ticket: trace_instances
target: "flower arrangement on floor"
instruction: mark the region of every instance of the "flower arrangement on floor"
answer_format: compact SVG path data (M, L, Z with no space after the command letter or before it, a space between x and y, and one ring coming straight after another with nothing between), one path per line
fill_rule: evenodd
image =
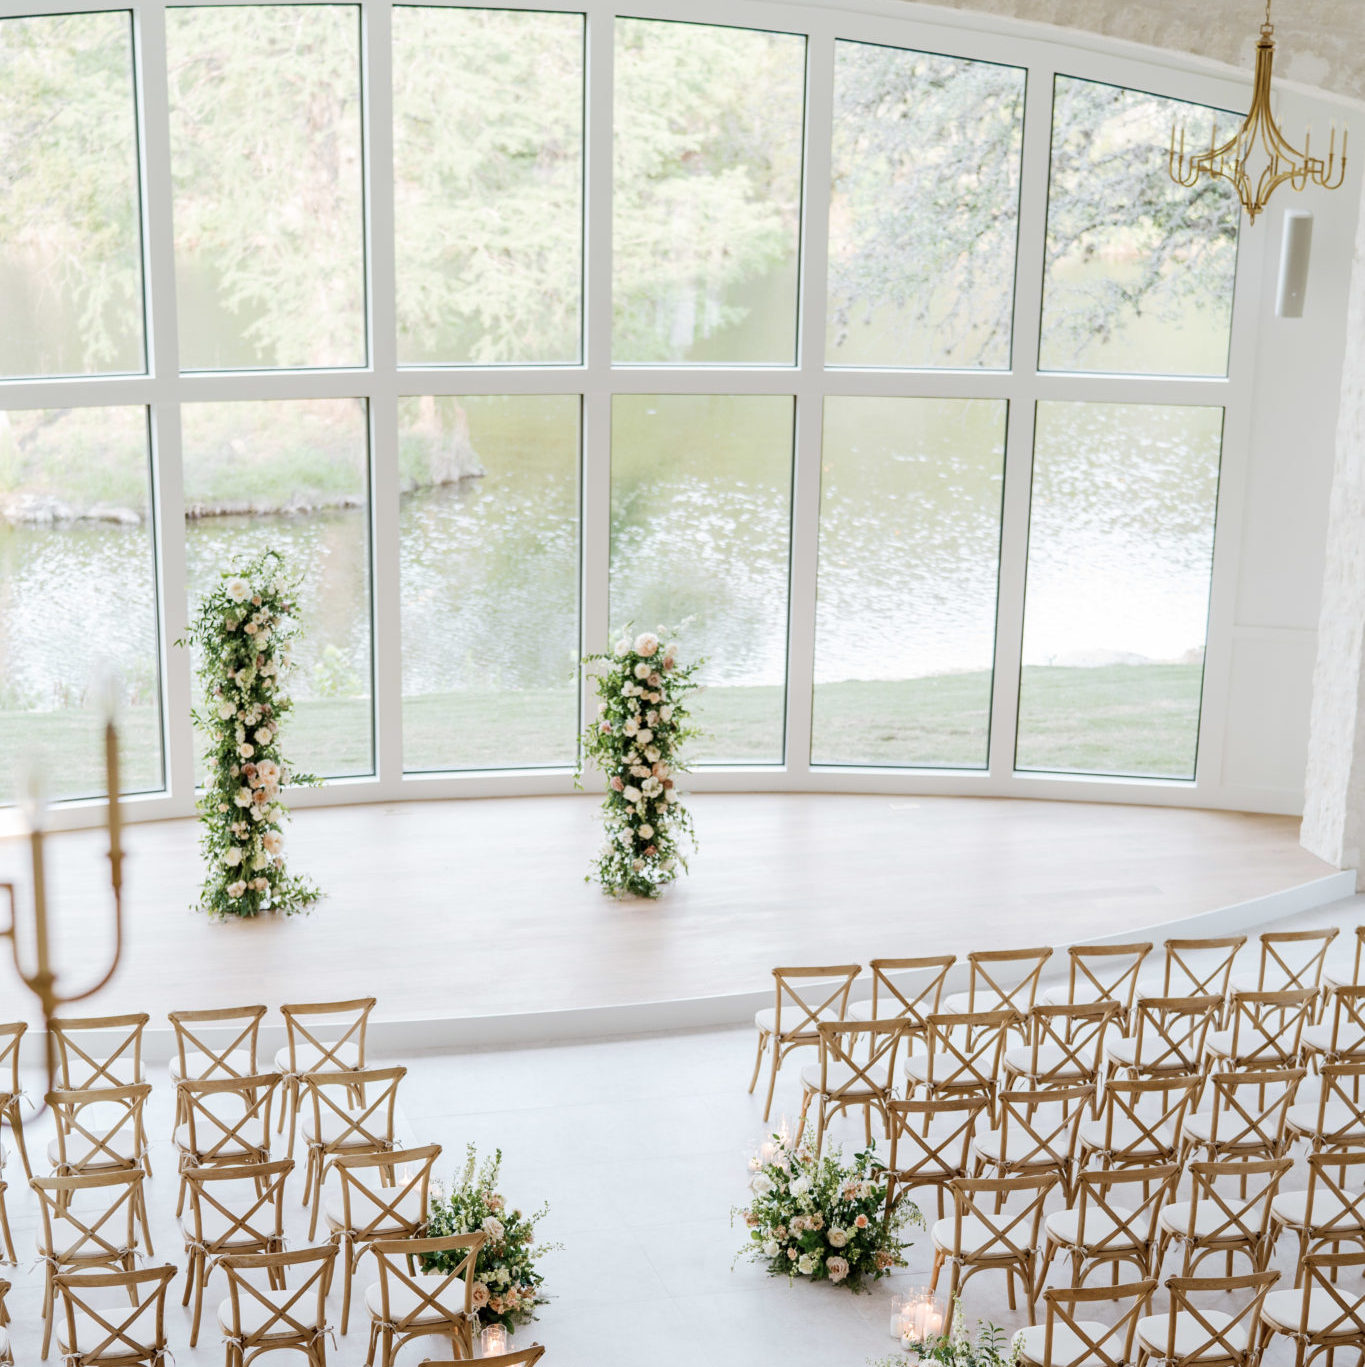
M185 639L200 650L198 673L204 692L204 704L192 717L206 738L207 782L197 804L201 820L201 849L208 868L197 906L212 917L253 917L267 911L291 914L311 906L322 895L308 880L288 873L283 855L283 826L289 815L279 796L286 786L314 782L310 776L291 774L280 748L280 730L292 704L285 682L290 662L289 645L299 631L293 616L297 583L279 553L269 549L222 575L220 584L202 598Z
M810 1144L794 1141L784 1133L774 1134L750 1161L752 1204L736 1212L750 1228L750 1241L739 1255L766 1265L770 1274L843 1284L856 1291L905 1263L903 1232L908 1226L923 1226L923 1218L914 1203L900 1202L886 1218L886 1181L878 1179L875 1149L859 1152L847 1167L837 1147L817 1156Z
M967 1334L959 1297L955 1298L951 1325L948 1333L931 1336L921 1341L906 1339L903 1346L910 1359L941 1364L945 1367L1016 1367L1020 1359L1019 1345L1017 1336L1006 1345L1005 1332L997 1326L978 1321L975 1343ZM907 1357L903 1355L880 1360L872 1367L906 1367Z
M625 627L613 653L586 657L583 665L593 671L599 700L597 717L583 735L583 751L604 773L607 784L603 805L606 839L588 881L595 875L604 891L619 897L628 894L653 898L687 866L680 848L683 837L693 840L690 816L678 800L676 776L687 771L678 754L684 742L700 733L689 722L685 698L699 686L694 679L701 662L679 666L677 645L661 643L665 630L631 637Z
M502 1157L500 1149L480 1166L475 1145L468 1145L466 1164L457 1184L448 1196L434 1183L426 1236L437 1237L483 1232L488 1238L479 1251L473 1301L481 1328L499 1322L511 1332L515 1326L534 1320L534 1308L546 1299L539 1293L543 1278L534 1265L538 1255L561 1247L557 1244L535 1245L535 1226L548 1212L548 1205L529 1215L508 1207L498 1188ZM458 1265L456 1254L439 1254L421 1258L423 1271L446 1273Z

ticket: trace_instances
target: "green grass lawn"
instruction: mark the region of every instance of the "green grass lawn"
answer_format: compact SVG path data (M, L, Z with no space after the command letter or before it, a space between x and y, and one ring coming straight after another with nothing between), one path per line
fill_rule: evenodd
M1199 665L1117 665L1094 668L1026 667L1021 688L1019 767L1032 770L1186 778L1192 777L1201 674ZM973 673L898 682L844 682L817 689L814 724L816 764L984 768L989 676ZM572 689L517 691L470 691L408 699L404 706L404 749L409 769L475 769L573 765L575 705ZM100 721L93 712L71 709L40 713L0 712L0 800L10 800L16 760L31 753L43 764L52 799L98 795L104 791ZM714 687L698 695L693 713L707 735L694 747L693 762L779 763L783 691L775 687ZM368 699L327 699L299 702L286 730L286 751L300 767L334 777L372 772ZM151 706L127 709L122 719L124 781L127 791L155 790L162 785L157 712Z

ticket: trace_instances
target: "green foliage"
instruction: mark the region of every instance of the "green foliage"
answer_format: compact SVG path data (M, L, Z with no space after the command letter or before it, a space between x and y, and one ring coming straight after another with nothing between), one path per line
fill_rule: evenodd
M676 644L662 644L661 634L643 633L632 640L627 625L613 653L584 657L584 667L592 671L599 698L598 716L583 732L583 751L603 772L608 782L602 806L607 839L595 863L595 875L606 893L653 898L687 866L680 847L683 837L693 838L690 816L677 800L676 775L687 771L680 759L680 747L699 732L688 724L689 714L684 699L698 687L694 677L702 662L679 667Z
M252 917L268 910L289 915L313 905L322 895L308 880L288 873L282 853L286 809L278 796L287 785L313 782L311 776L291 774L280 747L280 730L293 705L283 683L290 665L290 644L299 632L292 615L298 583L277 551L267 550L223 574L219 586L203 597L185 638L176 644L197 646L200 652L199 677L204 690L204 706L193 713L194 722L209 739L204 755L209 777L197 805L201 820L201 849L208 867L198 906L212 917Z
M885 1210L887 1187L879 1171L874 1148L856 1154L851 1165L843 1165L839 1148L827 1148L821 1156L807 1143L795 1141L784 1132L775 1134L750 1161L752 1204L733 1213L749 1226L749 1242L739 1255L765 1265L770 1274L843 1284L855 1291L864 1290L866 1281L888 1276L892 1268L905 1265L901 1232L908 1226L924 1224L918 1208L911 1202L900 1201L889 1214Z
M462 1176L448 1195L439 1189L433 1192L426 1235L432 1238L483 1232L487 1237L477 1257L474 1291L475 1314L481 1326L500 1322L510 1330L535 1318L534 1308L545 1301L539 1292L544 1279L535 1266L537 1257L561 1245L535 1243L536 1224L548 1213L548 1205L528 1215L508 1205L498 1189L502 1151L478 1165L476 1145L469 1144ZM421 1258L423 1272L448 1273L458 1265L458 1254L440 1253Z
M1020 1357L1018 1342L1011 1341L1007 1344L1005 1332L997 1326L978 1321L976 1341L967 1335L959 1298L955 1298L950 1332L921 1341L907 1340L904 1345L906 1352L918 1356L921 1361L935 1362L944 1367L1017 1367ZM900 1356L882 1360L873 1367L904 1367L907 1358Z

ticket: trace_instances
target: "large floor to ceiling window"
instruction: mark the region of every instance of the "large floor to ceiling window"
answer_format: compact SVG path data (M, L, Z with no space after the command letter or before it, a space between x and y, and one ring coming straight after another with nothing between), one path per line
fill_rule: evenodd
M1224 433L1240 387L1229 369L1239 229L1235 200L1217 185L1184 192L1165 175L1171 121L1206 136L1218 111L1088 75L1084 57L1036 44L1017 53L925 42L914 22L807 24L803 10L757 0L710 24L652 5L630 14L600 1L515 10L459 3L174 5L141 0L127 9L0 18L0 769L0 802L31 755L58 799L99 795L93 700L104 675L117 675L127 729L126 785L184 811L197 737L166 699L193 687L173 627L231 562L268 545L283 550L301 577L292 751L301 770L386 793L575 768L584 705L579 662L625 624L666 629L703 668L692 762L818 785L836 771L966 771L1025 785L1034 774L1196 781Z

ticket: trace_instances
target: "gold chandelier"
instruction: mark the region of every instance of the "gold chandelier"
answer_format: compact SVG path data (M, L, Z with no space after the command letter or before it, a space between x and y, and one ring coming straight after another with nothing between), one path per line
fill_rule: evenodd
M1184 128L1173 125L1169 158L1170 177L1188 189L1196 185L1201 175L1230 181L1253 224L1277 187L1287 182L1300 192L1310 183L1332 191L1344 183L1348 132L1343 130L1339 161L1337 154L1335 125L1332 129L1327 160L1311 156L1311 131L1305 135L1304 151L1299 152L1280 131L1271 109L1271 86L1275 41L1270 15L1271 0L1266 0L1266 15L1257 45L1254 87L1250 111L1236 135L1219 145L1216 121L1208 150L1186 157Z

